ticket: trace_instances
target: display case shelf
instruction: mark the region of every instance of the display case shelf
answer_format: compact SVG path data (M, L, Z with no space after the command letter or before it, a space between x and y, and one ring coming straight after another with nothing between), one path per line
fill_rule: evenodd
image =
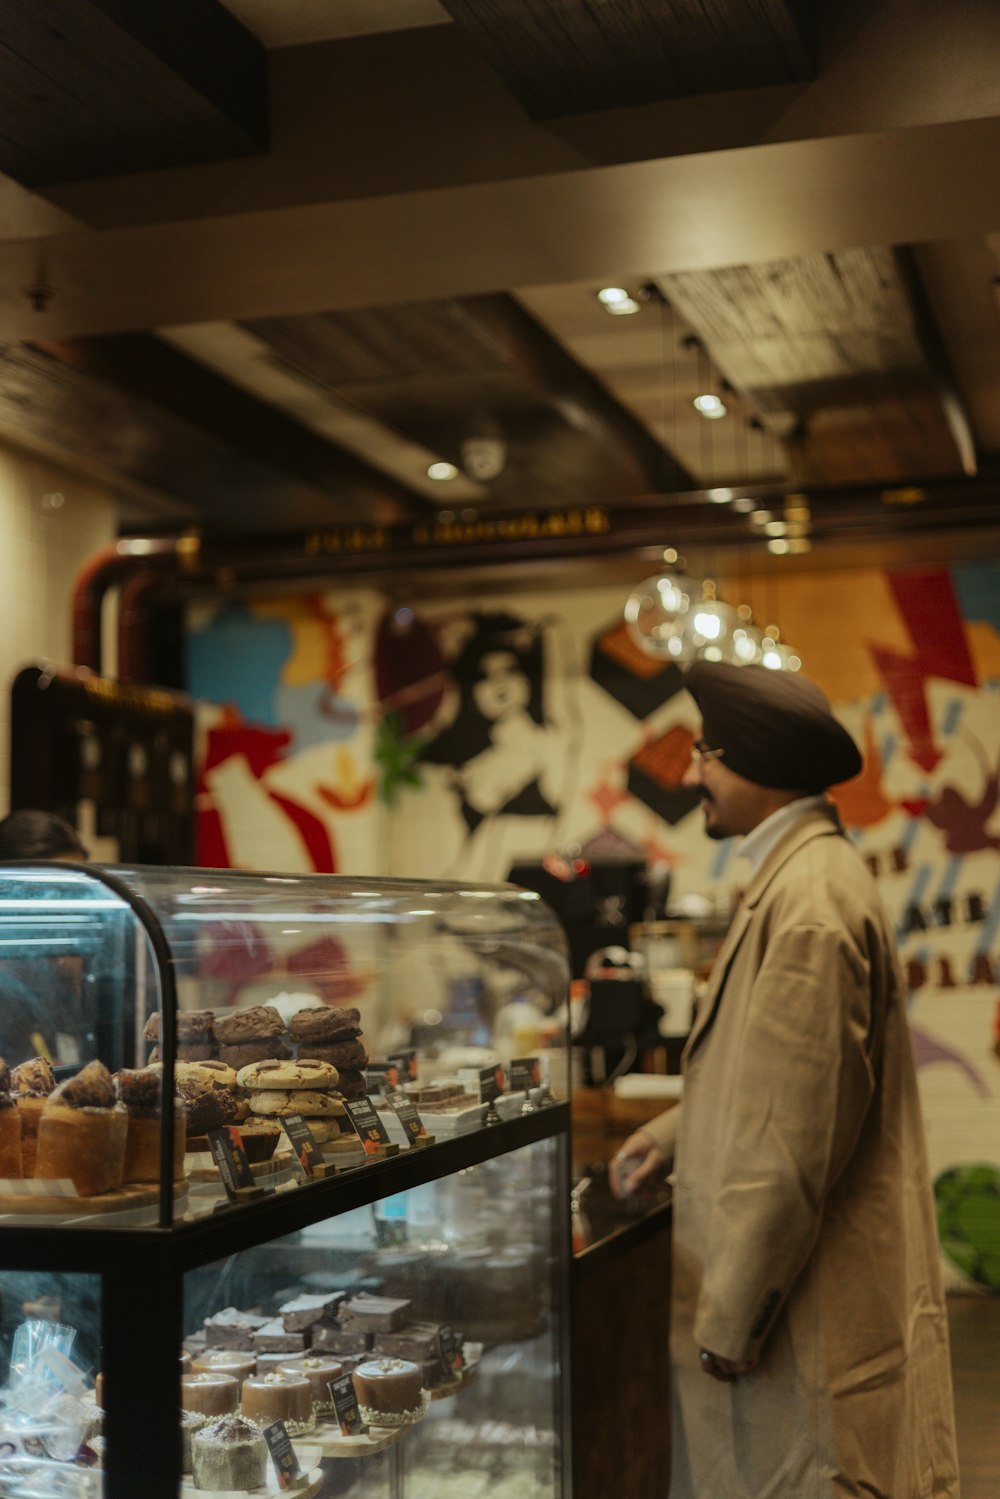
M128 1100L131 1074L145 1086L146 1118L176 1120L175 1090L196 1076L215 1107L222 1091L266 1124L307 1101L306 1118L334 1119L343 1139L353 1096L378 1093L391 1067L395 1106L427 1099L426 1134L417 1145L397 1142L371 1160L331 1153L322 1178L303 1179L292 1157L252 1177L261 1194L233 1194L204 1167L204 1145L188 1178L175 1128L155 1128L156 1179L137 1188L110 1188L116 1208L137 1189L145 1199L113 1213L83 1194L55 1213L0 1212L0 1279L7 1340L45 1303L77 1333L74 1357L85 1382L102 1372L105 1406L99 1499L135 1499L135 1475L143 1472L143 1499L174 1499L193 1490L180 1474L178 1425L184 1400L208 1398L179 1391L177 1356L184 1340L204 1348L227 1307L258 1326L253 1357L268 1370L287 1344L307 1361L326 1346L282 1321L297 1297L335 1303L336 1317L322 1329L338 1348L445 1348L462 1334L484 1352L474 1378L448 1376L437 1354L420 1366L431 1397L425 1419L388 1440L343 1438L335 1427L301 1438L306 1494L391 1499L491 1488L533 1499L564 1499L569 1485L566 1406L569 1106L558 1094L568 1073L562 1017L568 974L564 941L554 918L534 895L514 889L183 870L102 869L31 865L0 869L0 989L17 985L25 1023L0 1040L16 1066L51 1055L55 1085L112 1072L118 1096ZM66 1108L122 1109L50 1090L30 1106L42 1132ZM522 1113L524 1063L541 1059L550 1088ZM492 1074L506 1118L469 1108L470 1089L489 1086ZM401 1326L380 1331L361 1292L389 1299ZM250 1055L279 1067L264 1074L290 1087L258 1087L244 1074ZM535 1019L531 1035L509 1025L510 1007ZM342 1308L359 1297L360 1333ZM200 1102L186 1089L188 1134ZM362 1353L336 1352L348 1370ZM24 1109L16 1073L12 1110ZM302 1076L322 1087L296 1091Z

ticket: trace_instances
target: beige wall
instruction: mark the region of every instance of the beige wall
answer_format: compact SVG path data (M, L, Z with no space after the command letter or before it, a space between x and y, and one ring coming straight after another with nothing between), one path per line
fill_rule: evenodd
M65 666L71 659L70 603L74 578L83 560L115 537L116 505L100 487L73 476L46 461L8 447L0 447L0 766L0 812L7 811L9 792L10 683L23 665L42 660Z

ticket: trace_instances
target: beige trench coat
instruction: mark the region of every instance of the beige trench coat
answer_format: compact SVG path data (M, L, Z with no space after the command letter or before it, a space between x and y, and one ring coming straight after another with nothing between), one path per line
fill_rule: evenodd
M755 873L717 959L685 1053L684 1104L648 1128L670 1154L676 1138L672 1309L673 1459L671 1499L956 1499L958 1488L947 1330L922 1122L894 940L874 884L831 810L805 812ZM756 1369L728 1386L701 1373L697 1357L700 1346L740 1363L760 1356Z

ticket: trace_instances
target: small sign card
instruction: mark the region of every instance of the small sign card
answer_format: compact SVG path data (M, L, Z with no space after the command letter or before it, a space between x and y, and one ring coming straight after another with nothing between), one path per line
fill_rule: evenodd
M416 1082L418 1075L417 1053L414 1048L390 1054L389 1063L396 1066L400 1086L408 1082Z
M240 1189L257 1187L237 1126L228 1126L207 1131L207 1138L213 1159L219 1170L228 1197L233 1201Z
M523 1092L527 1093L533 1088L539 1087L541 1083L541 1065L538 1057L512 1058L509 1070L511 1092Z
M503 1092L503 1079L502 1068L498 1065L494 1067L459 1069L458 1077L468 1091L479 1098L480 1102L491 1103Z
M360 1434L366 1429L361 1417L352 1377L348 1371L328 1383L328 1388L341 1434L346 1437Z
M397 1118L402 1126L408 1145L412 1146L418 1138L426 1138L427 1132L415 1105L400 1092L389 1096L388 1101Z
M383 1062L369 1062L365 1072L365 1090L367 1095L378 1097L386 1093L395 1091L400 1085L400 1075L398 1067L394 1059Z
M279 1490L284 1490L290 1487L292 1481L301 1475L301 1468L292 1443L283 1421L279 1420L263 1428L263 1435L269 1451L276 1476Z
M443 1323L440 1329L440 1339L442 1360L446 1368L458 1374L464 1367L464 1359L461 1336L450 1323Z
M322 1164L322 1154L309 1126L303 1116L294 1114L281 1117L280 1122L292 1146L299 1166L305 1177L309 1178L314 1176L316 1166Z
M367 1154L375 1154L381 1145L389 1144L389 1137L385 1126L368 1097L349 1101L345 1101L346 1112Z

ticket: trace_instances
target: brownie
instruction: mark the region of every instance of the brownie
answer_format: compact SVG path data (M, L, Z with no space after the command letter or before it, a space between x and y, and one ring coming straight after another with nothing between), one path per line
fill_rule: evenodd
M194 1083L180 1081L177 1085L177 1092L183 1102L186 1115L186 1131L189 1136L202 1136L209 1130L235 1123L238 1112L237 1100L229 1089L215 1088L208 1092L201 1091Z
M238 1071L245 1065L271 1059L286 1060L291 1059L292 1051L285 1041L279 1038L269 1040L247 1041L237 1044L220 1044L219 1049L219 1058Z
M340 1072L337 1091L347 1100L354 1100L364 1096L366 1089L365 1080L363 1072L351 1068Z
M303 1331L321 1324L336 1324L338 1308L345 1299L346 1293L338 1291L324 1295L302 1295L286 1303L279 1308L279 1314L283 1325L288 1332Z
M285 1026L279 1011L272 1006L265 1005L216 1014L214 1028L215 1036L219 1043L227 1046L264 1041L284 1037Z
M354 1007L324 1005L304 1009L294 1014L288 1028L293 1039L306 1045L313 1043L330 1045L337 1042L355 1038L360 1032L360 1011Z
M384 1297L362 1293L347 1302L340 1308L340 1326L346 1330L353 1331L387 1332L399 1330L406 1322L413 1304L409 1299Z
M280 1320L270 1320L252 1334L252 1348L257 1354L276 1353L301 1353L308 1345L307 1335L301 1331L287 1331Z
M345 1068L361 1069L367 1065L368 1055L363 1038L359 1037L340 1041L332 1044L310 1043L307 1051L305 1043L301 1044L299 1053L300 1059L313 1059L327 1062L335 1066L339 1071Z
M204 1329L207 1342L210 1347L253 1350L252 1338L254 1333L268 1324L269 1318L242 1312L231 1306L204 1321Z
M313 1328L312 1349L334 1353L341 1357L355 1355L365 1358L370 1350L372 1333L356 1330L349 1331L336 1326L321 1324Z
M176 1034L178 1043L208 1044L214 1046L213 1012L209 1010L200 1011L179 1011L176 1015ZM161 1012L156 1011L150 1015L143 1033L144 1037L147 1041L159 1041L161 1037Z
M451 1372L445 1364L441 1342L441 1324L425 1322L413 1322L405 1325L395 1332L378 1332L374 1335L373 1352L385 1356L410 1360L423 1366L427 1383L440 1383Z

